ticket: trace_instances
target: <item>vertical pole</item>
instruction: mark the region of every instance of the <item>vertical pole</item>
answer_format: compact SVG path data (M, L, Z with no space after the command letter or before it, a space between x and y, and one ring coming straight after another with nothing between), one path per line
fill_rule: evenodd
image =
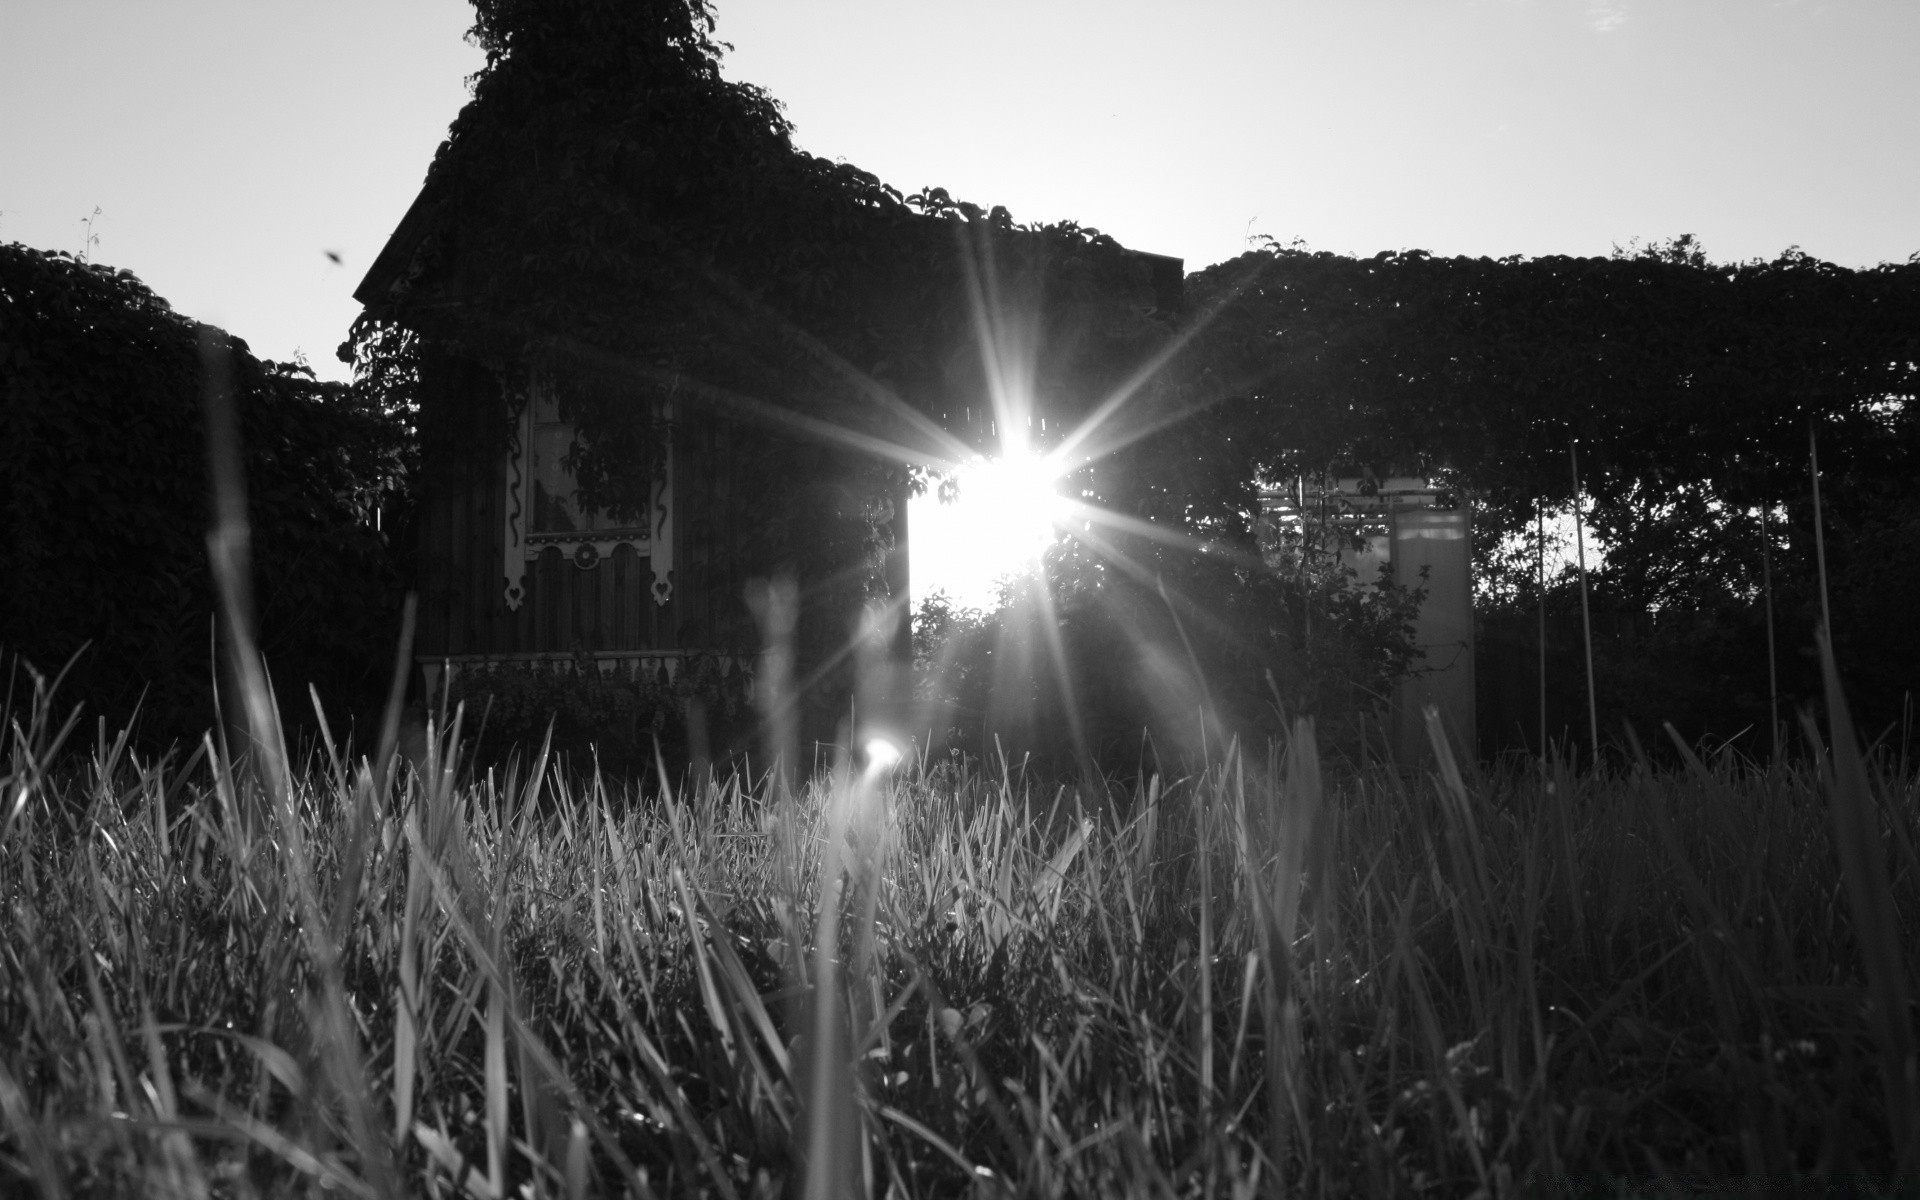
M1538 665L1538 723L1539 733L1538 748L1543 768L1547 759L1547 666L1546 581L1544 557L1544 498L1536 498L1536 525L1537 581L1539 597Z
M1822 627L1825 636L1831 641L1832 631L1825 556L1824 551L1823 518L1820 491L1816 433L1811 416L1809 422L1810 469L1812 486L1814 529L1820 590Z
M1573 512L1575 523L1577 557L1581 595L1591 747L1594 764L1598 766L1600 751L1597 729L1597 708L1587 571L1584 556L1584 537L1580 501L1581 487L1577 456L1577 439L1570 439L1570 448L1573 482Z
M1770 563L1770 540L1769 505L1763 504L1761 512L1763 564L1763 592L1765 604L1767 649L1769 677L1770 722L1772 753L1775 761L1779 761L1781 749L1781 730L1778 709L1777 663L1775 645L1775 632Z

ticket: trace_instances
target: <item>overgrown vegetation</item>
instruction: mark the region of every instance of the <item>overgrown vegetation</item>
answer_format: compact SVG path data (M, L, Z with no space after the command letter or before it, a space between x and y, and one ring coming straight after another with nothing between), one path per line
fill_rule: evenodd
M1209 271L1195 289L1211 321L1131 404L1074 486L1134 524L1057 558L1055 602L948 629L981 645L1025 621L1024 654L1070 649L1070 682L1013 693L982 651L958 684L983 715L978 754L848 762L802 785L727 773L644 794L572 760L480 765L460 727L396 755L397 694L371 752L326 730L288 765L250 630L284 681L377 685L391 572L367 487L408 470L407 417L458 417L422 394L423 360L510 351L562 372L586 490L618 507L620 463L652 463L653 399L765 425L750 446L753 574L799 576L813 615L794 638L823 660L874 583L899 467L800 443L798 417L872 432L912 409L978 441L988 366L946 350L966 329L967 267L996 275L1008 313L1057 317L1020 349L1068 429L1169 340L1166 315L1127 307L1140 265L1080 226L1042 229L798 154L768 96L721 80L702 2L479 2L488 66L434 171L446 221L410 266L465 262L466 328L407 332L404 293L355 332L361 391L330 389L180 320L129 277L8 246L2 284L10 553L30 586L5 593L6 638L48 666L86 635L103 638L122 711L142 679L188 680L213 609L200 543L203 390L234 398L251 497L228 465L217 558L249 739L156 759L102 719L86 754L43 685L8 692L0 844L0 1189L95 1195L775 1196L1680 1194L1770 1189L1897 1193L1920 1185L1920 1081L1910 933L1920 910L1920 790L1902 750L1863 758L1828 653L1788 688L1825 694L1828 732L1807 727L1800 757L1612 754L1593 772L1512 760L1483 772L1436 741L1433 771L1406 776L1323 757L1405 662L1406 595L1354 593L1326 572L1275 573L1256 553L1257 479L1380 457L1449 471L1506 531L1556 494L1564 439L1594 445L1592 481L1629 663L1636 610L1711 666L1752 643L1751 517L1776 510L1794 537L1780 564L1786 608L1808 605L1814 508L1799 497L1799 439L1809 421L1836 453L1834 595L1855 659L1894 640L1861 612L1904 619L1905 561L1869 552L1891 535L1909 539L1916 264L1852 274L1796 256L1724 270L1686 246L1610 261L1355 260L1277 250ZM642 757L703 678L622 687L581 667L576 678L468 679L503 742L537 730ZM1143 772L1136 788L1059 788L985 753L997 702L1049 767L1083 766L1155 723L1197 766ZM1864 670L1876 707L1912 681L1901 643ZM1259 711L1272 743L1217 736ZM211 705L153 697L174 728Z
M1264 756L1232 749L1204 773L1096 800L966 761L840 768L792 795L736 777L647 801L549 765L468 776L443 738L416 771L325 745L278 787L271 757L233 763L209 744L188 762L146 761L101 729L81 769L54 768L64 728L46 695L14 698L0 829L1 1188L36 1183L48 1195L1134 1195L1329 1195L1727 1194L1753 1188L1883 1194L1917 1167L1911 928L1920 912L1919 791L1895 763L1862 760L1843 723L1829 758L1762 768L1727 754L1671 774L1623 763L1597 773L1462 770L1444 753L1429 777L1321 772L1309 723Z
M1011 583L991 613L957 609L940 593L920 604L913 627L917 694L930 714L932 743L989 759L997 754L1030 761L1042 774L1065 777L1085 761L1110 777L1180 771L1237 737L1257 741L1284 731L1293 715L1314 714L1324 748L1346 761L1362 762L1371 725L1373 754L1382 752L1380 727L1394 683L1424 666L1412 639L1412 622L1424 592L1385 580L1364 588L1331 546L1292 545L1264 559L1218 553L1187 564L1170 580L1122 571L1083 545L1064 543L1048 554L1045 577Z
M1482 752L1542 748L1536 730L1536 512L1564 513L1575 500L1569 446L1578 438L1587 533L1608 548L1591 581L1603 741L1629 720L1673 720L1691 740L1738 738L1749 753L1770 753L1765 588L1771 578L1782 718L1822 692L1810 646L1820 607L1808 439L1817 434L1834 643L1863 724L1879 732L1904 719L1920 658L1911 623L1892 614L1913 591L1920 515L1908 487L1920 450L1920 259L1850 270L1791 249L1770 261L1715 262L1688 236L1603 258L1440 258L1415 249L1360 258L1273 244L1189 277L1190 304L1210 316L1169 369L1172 390L1205 411L1177 444L1189 466L1145 466L1166 487L1160 511L1201 513L1224 529L1246 505L1245 480L1325 471L1436 472L1471 500L1482 642ZM1550 579L1549 737L1560 739L1586 724L1578 590L1570 571ZM1157 461L1159 439L1134 453ZM1117 461L1114 476L1143 469Z
M304 367L256 360L243 343L179 315L130 273L14 243L0 248L0 550L16 583L0 591L0 646L51 673L73 660L66 691L118 722L140 710L143 735L155 743L196 738L212 718L213 591L207 568L208 476L203 398L215 386L230 392L243 442L257 574L254 593L264 646L296 697L313 683L338 713L379 713L394 619L407 572L407 490L414 451L406 414L382 408L369 392L318 381Z
M976 295L1032 340L1032 388L1067 412L1091 410L1169 336L1167 322L1151 313L1149 268L1098 231L1073 224L1019 226L1005 210L962 203L936 187L907 195L855 167L799 151L776 101L755 86L725 78L706 0L477 0L472 36L488 57L426 178L420 199L371 276L366 310L343 352L364 375L418 391L429 446L436 427L482 431L482 458L505 449L499 381L539 372L579 436L571 460L584 504L622 514L641 509L668 434L690 440L724 425L730 465L742 481L713 547L746 578L794 580L799 590L795 651L806 732L828 737L852 687L835 657L862 606L889 593L885 565L912 466L954 459L996 441L986 398L1002 382L975 351ZM751 651L755 631L737 586L718 597L704 646ZM464 362L486 369L482 385L448 385Z
M660 441L653 402L669 395L681 413L725 412L753 431L740 443L755 478L775 481L744 525L751 574L801 581L804 661L827 663L885 560L900 463L803 443L839 431L896 442L895 460L943 456L925 421L984 449L999 440L978 416L992 394L1031 394L1042 443L1080 437L1082 420L1124 393L1065 489L1118 515L1100 555L1210 618L1265 670L1297 676L1268 619L1276 581L1243 565L1257 559L1258 485L1300 475L1433 472L1474 506L1492 680L1533 666L1521 633L1540 599L1523 541L1538 506L1564 508L1575 499L1566 453L1582 442L1586 520L1610 550L1592 582L1609 731L1659 682L1658 712L1695 738L1747 736L1746 750L1768 750L1761 575L1767 573L1785 641L1808 643L1815 605L1808 433L1824 444L1837 652L1875 729L1901 718L1920 650L1887 609L1914 584L1909 558L1880 548L1912 543L1920 345L1920 260L1852 271L1790 249L1769 262L1714 263L1690 236L1601 258L1439 258L1418 249L1359 258L1273 244L1192 275L1180 308L1152 301L1143 266L1085 226L1023 227L1002 209L961 203L934 187L905 195L859 170L803 154L770 96L725 77L704 0L527 0L475 5L488 65L433 168L419 211L434 231L412 248L411 273L369 307L362 338L408 321L453 347L510 348L570 384L584 491L618 506ZM1486 751L1541 749L1532 701L1487 694ZM1118 574L1078 579L1113 614L1150 612ZM1788 655L1779 678L1788 709L1820 692L1811 658ZM1271 694L1218 675L1222 689L1249 693L1235 720L1273 732ZM1553 703L1552 734L1579 726L1579 705ZM801 508L784 499L823 490L841 502ZM976 322L999 362L978 361Z
M644 779L654 769L657 755L676 765L707 759L712 747L744 742L755 717L745 694L746 677L742 670L726 671L712 656L692 655L669 676L663 667L635 674L602 673L584 653L561 669L463 668L447 689L446 704L472 711L470 758L502 766L514 752L531 753L545 744L553 754L583 764L591 762L620 779Z

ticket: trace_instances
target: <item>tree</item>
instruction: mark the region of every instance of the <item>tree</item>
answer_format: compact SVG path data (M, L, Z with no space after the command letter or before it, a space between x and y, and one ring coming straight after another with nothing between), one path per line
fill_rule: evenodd
M1912 398L1920 386L1920 261L1850 271L1791 250L1773 261L1715 265L1687 238L1608 259L1439 259L1418 251L1358 259L1272 247L1202 272L1191 284L1197 308L1214 313L1175 368L1186 405L1206 412L1192 444L1213 447L1215 466L1182 475L1196 489L1181 502L1195 510L1234 508L1244 479L1364 467L1438 473L1474 499L1484 591L1495 604L1533 603L1531 556L1502 561L1497 548L1529 533L1536 504L1564 508L1572 501L1568 442L1579 439L1588 521L1610 550L1595 580L1595 603L1625 640L1614 679L1630 677L1653 645L1703 644L1699 629L1764 626L1729 612L1754 613L1760 597L1759 508L1773 506L1775 598L1793 647L1810 641L1812 516L1806 470L1809 426L1820 436L1832 568L1839 579L1884 557L1847 530L1885 527L1916 464ZM1899 698L1877 646L1883 637L1861 607L1836 629L1850 677L1869 682L1875 712L1897 713ZM1751 697L1751 664L1766 661L1745 635L1726 648L1723 666L1693 671L1703 680L1738 677ZM1710 695L1691 699L1696 730L1736 731L1755 712L1751 704L1726 704L1734 723L1709 720ZM1812 685L1793 655L1791 685ZM1863 600L1872 587L1839 589Z

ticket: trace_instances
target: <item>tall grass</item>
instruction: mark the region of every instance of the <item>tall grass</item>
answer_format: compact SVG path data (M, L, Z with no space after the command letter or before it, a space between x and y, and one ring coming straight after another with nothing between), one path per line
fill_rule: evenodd
M1423 777L1334 771L1319 763L1308 724L1262 755L1234 751L1200 774L1097 800L961 761L836 768L793 792L739 775L639 793L547 762L472 775L443 731L416 766L325 744L277 777L206 743L185 760L145 761L101 727L81 754L45 687L10 711L0 796L0 1189L71 1195L773 1196L1690 1194L1843 1186L1865 1195L1915 1184L1914 956L1906 950L1920 905L1915 786L1839 739L1829 760L1767 765L1690 756L1684 770L1473 770L1444 752Z

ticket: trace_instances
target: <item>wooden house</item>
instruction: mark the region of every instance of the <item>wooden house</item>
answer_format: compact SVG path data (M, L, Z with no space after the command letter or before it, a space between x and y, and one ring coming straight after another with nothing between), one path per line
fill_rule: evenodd
M877 520L883 554L867 549L867 582L844 586L857 545L834 561L800 563L796 572L817 632L795 666L801 676L828 681L820 710L844 712L845 683L824 675L856 607L881 595L893 604L896 654L907 654L907 464L866 453L866 496L826 475L826 487L757 477L742 442L795 440L793 431L729 404L726 391L638 371L627 404L649 407L663 443L630 473L646 477L624 509L590 507L574 478L582 439L555 378L526 337L478 338L462 290L470 273L436 244L428 192L422 192L354 294L372 315L389 314L414 335L422 450L416 552L416 682L430 699L465 676L509 670L571 674L589 666L605 679L667 693L723 692L736 709L752 699L761 638L746 601L749 585L778 571L756 535L769 522L795 515L801 524L850 524ZM937 378L897 379L940 424L985 447L993 438L971 331L958 320L939 339ZM1105 299L1161 323L1179 302L1180 260L1125 251L1106 243L1105 255L1123 261L1127 287L1106 289ZM881 412L842 411L832 420L883 442L907 438ZM951 223L922 217L926 235L952 245ZM1088 325L1098 305L1080 300L1075 315ZM957 300L963 289L957 270L949 285Z
M464 673L519 668L562 674L585 668L646 690L687 692L688 673L737 701L752 692L761 638L746 597L754 581L790 578L797 588L794 676L819 691L818 713L844 712L847 627L862 607L892 601L896 650L905 649L907 468L951 458L955 445L989 447L988 390L972 323L983 277L1009 297L1045 352L1041 393L1056 418L1087 410L1164 342L1182 284L1178 260L1132 254L1088 229L1017 229L1005 212L960 204L936 189L906 198L860 170L798 151L775 104L758 89L726 80L696 10L670 3L482 6L475 35L490 55L415 201L354 293L366 309L349 344L362 365L418 401L420 444L416 561L418 682L430 696Z
M510 668L567 673L589 663L605 678L671 687L691 663L750 698L757 645L742 599L746 580L734 555L737 479L728 443L731 422L662 407L657 418L673 432L657 462L645 465L644 508L615 515L582 503L570 458L580 437L563 412L554 381L512 346L499 355L475 355L469 345L449 346L430 320L418 326L418 397L422 419L422 454L415 533L417 682L431 698L461 674ZM415 263L423 238L417 201L354 294L372 311L393 293L426 286ZM441 299L430 309L441 322L458 306Z

